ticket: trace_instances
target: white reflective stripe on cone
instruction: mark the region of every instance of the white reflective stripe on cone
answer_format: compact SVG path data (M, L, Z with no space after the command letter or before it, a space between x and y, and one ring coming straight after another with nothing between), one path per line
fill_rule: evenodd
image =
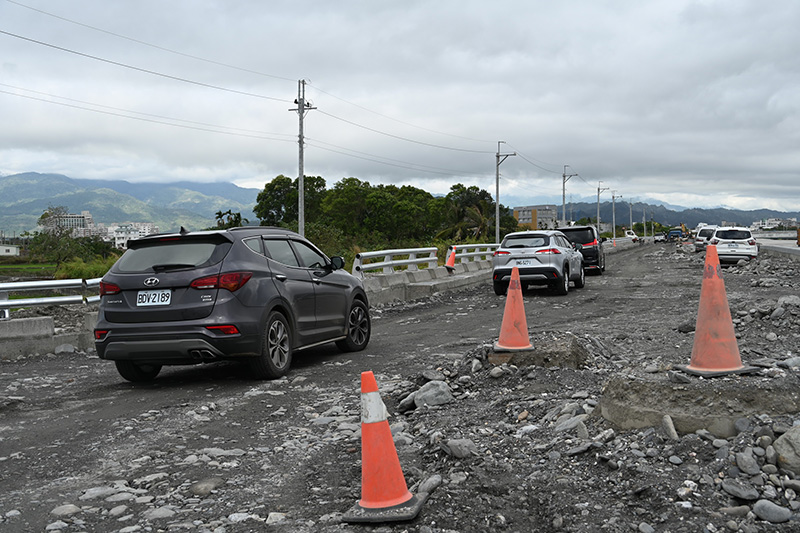
M361 419L362 423L372 423L386 421L388 412L381 398L380 393L376 391L377 392L361 393Z

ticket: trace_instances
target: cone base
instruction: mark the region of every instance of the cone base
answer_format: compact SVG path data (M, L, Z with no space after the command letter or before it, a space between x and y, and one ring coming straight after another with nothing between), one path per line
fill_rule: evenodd
M351 523L362 523L367 522L376 523L412 520L417 516L428 497L428 493L421 492L402 504L394 506L382 508L365 508L356 503L356 505L343 515L342 519L346 522Z
M493 346L493 351L498 352L513 352L518 351L529 350L533 348L533 345L529 343L525 346L514 347L506 346L501 345L499 342L495 342Z
M739 368L722 370L705 370L691 367L691 365L686 366L684 365L678 365L676 368L690 374L705 377L715 377L733 374L745 374L754 373L760 370L758 367L749 367L743 366Z

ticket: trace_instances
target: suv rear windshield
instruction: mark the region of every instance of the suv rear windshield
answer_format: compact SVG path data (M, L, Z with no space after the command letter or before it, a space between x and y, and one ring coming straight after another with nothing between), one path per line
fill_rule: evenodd
M698 237L710 238L714 233L715 229L701 229L698 234Z
M549 237L546 235L524 235L508 237L501 247L504 248L515 248L538 247L546 246L549 241Z
M232 244L228 242L223 243L206 241L188 240L186 241L156 241L145 243L140 243L127 250L119 260L115 263L114 268L117 272L124 273L155 272L160 271L205 267L216 263L222 260Z
M579 229L561 229L560 231L566 235L570 241L581 244L587 244L595 241L594 233L591 229L587 228L581 228Z
M750 231L744 230L722 230L716 232L715 237L720 239L731 240L746 240L751 238L751 234Z

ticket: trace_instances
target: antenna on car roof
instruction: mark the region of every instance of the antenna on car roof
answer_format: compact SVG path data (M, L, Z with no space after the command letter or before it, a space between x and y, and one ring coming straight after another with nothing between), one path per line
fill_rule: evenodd
M187 230L182 226L181 226L179 231L180 235L184 235L190 232Z

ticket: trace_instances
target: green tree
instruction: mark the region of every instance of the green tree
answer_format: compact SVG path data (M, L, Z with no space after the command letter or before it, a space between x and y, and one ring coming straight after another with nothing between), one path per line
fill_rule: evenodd
M246 218L243 219L240 212L233 213L230 209L224 212L220 211L216 212L216 229L224 229L236 227L239 227L249 222Z
M253 210L258 218L261 226L289 226L298 222L298 178L292 179L283 175L279 175L267 184L257 196L257 203ZM327 192L325 180L320 176L304 176L304 204L306 221L320 221L323 213L322 202Z
M56 263L56 268L63 263L81 255L81 248L78 242L71 237L72 229L63 225L63 219L69 212L67 207L49 205L37 221L38 226L43 230L23 235L30 238L28 250L33 260Z
M323 214L333 224L347 234L352 235L358 235L363 232L367 213L366 199L372 188L368 182L363 182L353 177L343 179L335 184L333 188L328 191L322 201Z

